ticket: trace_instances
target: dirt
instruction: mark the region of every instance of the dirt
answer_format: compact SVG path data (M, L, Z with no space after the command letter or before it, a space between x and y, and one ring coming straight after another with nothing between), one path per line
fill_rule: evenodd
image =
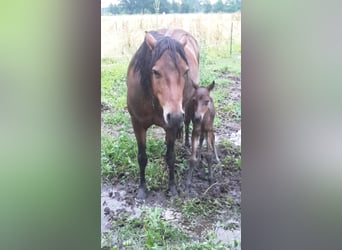
M182 192L183 182L178 183L179 193L179 199L186 201L187 200L197 198L202 202L206 204L218 204L215 208L213 214L198 216L196 220L192 221L187 220L183 215L180 207L175 204L165 191L166 187L160 187L159 190L150 190L146 201L140 201L135 198L137 191L138 183L128 180L122 185L118 177L111 180L103 181L101 195L101 232L111 232L115 238L115 229L111 228L111 221L122 212L126 212L133 216L140 216L142 206L155 207L162 207L164 211L163 217L172 223L181 227L196 239L201 240L207 230L213 230L216 234L217 239L230 244L234 246L234 241L238 242L239 245L230 249L241 249L241 215L240 211L241 197L241 170L236 164L236 159L241 159L241 153L240 149L241 141L241 133L240 118L232 117L230 113L219 111L217 114L221 121L219 126L215 130L217 151L221 162L213 166L214 172L214 179L213 183L210 187L206 178L205 167L198 167L194 171L192 182L192 187L190 193L186 194ZM221 102L240 102L241 94L241 81L240 77L227 71L218 72L220 77L228 80L232 83L224 89L217 88L216 91L225 91L227 94L227 98ZM176 151L184 157L188 157L190 154L189 149L185 148L181 143L176 143ZM111 108L101 103L101 112ZM214 106L225 105L219 101ZM163 135L163 131L154 133ZM202 165L206 165L204 160Z

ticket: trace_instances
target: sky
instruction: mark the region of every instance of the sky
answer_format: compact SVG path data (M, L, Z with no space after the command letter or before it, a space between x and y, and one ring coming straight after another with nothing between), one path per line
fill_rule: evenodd
M115 4L119 3L120 0L101 0L101 8L103 8L109 6L110 3ZM210 0L211 4L215 3L217 0ZM174 0L177 2L181 2L181 0Z

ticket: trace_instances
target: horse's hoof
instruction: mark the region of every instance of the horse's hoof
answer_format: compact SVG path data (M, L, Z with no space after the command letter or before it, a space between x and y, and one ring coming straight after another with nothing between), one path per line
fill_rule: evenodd
M169 189L171 196L176 196L178 194L175 186L173 185L174 186L170 186Z
M145 199L147 197L146 190L143 188L139 188L138 191L136 198L139 199Z
M214 164L219 164L220 162L219 158L214 158L213 161Z

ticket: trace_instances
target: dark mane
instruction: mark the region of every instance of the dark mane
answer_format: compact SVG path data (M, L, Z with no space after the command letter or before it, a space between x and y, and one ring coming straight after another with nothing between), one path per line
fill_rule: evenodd
M152 68L156 62L161 56L165 50L168 50L172 60L178 70L177 57L177 52L184 61L188 64L183 46L177 41L168 36L164 36L155 31L150 32L157 41L156 47L154 48L153 53L149 48L145 40L141 45L136 53L133 58L133 66L135 72L139 72L141 77L140 81L142 85L144 90L148 93L151 85L151 74Z

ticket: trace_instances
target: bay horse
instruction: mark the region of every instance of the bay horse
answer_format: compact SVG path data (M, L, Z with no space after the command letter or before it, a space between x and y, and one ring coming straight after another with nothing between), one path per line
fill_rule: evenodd
M138 148L138 160L140 171L140 182L137 194L137 199L145 199L147 195L146 190L145 169L147 164L146 145L146 131L153 124L164 128L166 134L165 138L166 142L167 150L165 158L169 169L169 190L172 196L177 194L175 182L175 161L174 146L177 135L182 128L185 114L184 109L194 92L194 84L199 82L199 47L194 37L184 30L178 29L159 29L161 30L145 32L145 39L133 57L129 65L126 78L127 88L127 105L136 139Z
M207 147L207 151L205 155L206 160L208 165L208 179L209 185L211 185L212 179L212 174L211 167L214 155L214 160L217 164L219 160L217 153L215 143L215 137L214 133L213 124L215 116L215 109L213 100L210 95L210 91L214 88L215 82L213 81L209 86L203 87L194 86L195 90L191 101L186 108L185 125L185 145L189 147L189 128L190 120L192 121L193 127L191 141L191 156L189 162L189 168L186 183L185 189L188 193L191 182L193 170L196 165L199 164L201 156L201 150L204 138L206 141Z

